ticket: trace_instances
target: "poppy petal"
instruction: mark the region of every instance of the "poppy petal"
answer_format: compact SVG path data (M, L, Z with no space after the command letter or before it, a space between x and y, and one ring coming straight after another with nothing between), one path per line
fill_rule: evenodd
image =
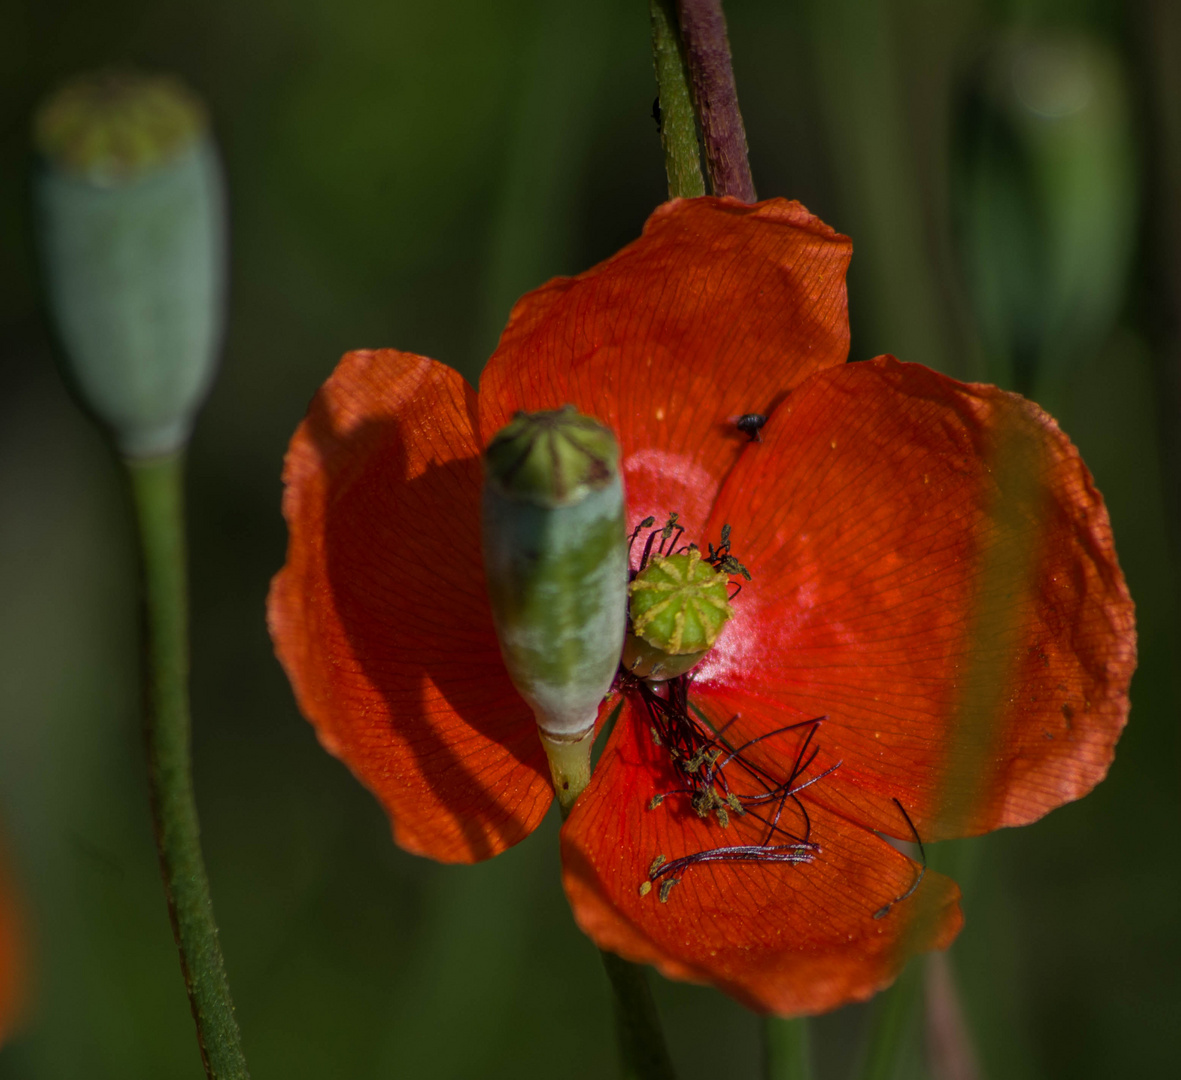
M326 749L343 759L386 808L400 846L443 861L472 861L495 855L533 831L551 802L552 790L532 714L511 685L501 659L485 591L479 536L480 460L474 428L475 395L459 374L433 360L389 350L348 353L318 393L292 440L285 462L283 508L290 534L287 563L272 583L268 606L270 632L301 707Z
M634 961L652 963L668 977L711 983L754 1009L787 1015L818 1012L868 997L892 981L913 952L946 947L962 925L957 886L948 879L929 871L911 897L899 900L918 879L919 867L885 841L821 807L808 805L811 839L819 846L809 863L792 864L761 861L699 863L677 871L677 881L660 900L666 877L649 882L652 861L662 854L667 861L735 844L758 845L764 837L752 815L732 816L726 828L693 812L683 795L669 795L651 810L649 800L678 786L665 749L654 744L640 710L629 701L591 780L562 831L564 884L578 924L598 945Z
M553 409L569 403L611 427L620 439L631 520L676 510L694 531L702 524L720 484L749 439L735 425L741 414L766 414L809 374L846 361L849 339L844 278L852 245L796 203L778 199L752 206L728 199L703 198L669 202L652 213L640 238L609 259L577 277L556 279L520 300L480 381L480 432L485 443L519 410Z
M736 552L754 576L735 604L737 615L699 671L694 692L728 715L739 714L731 737L749 738L799 720L822 716L816 771L838 763L838 771L809 791L809 797L865 825L902 839L912 838L908 815L925 841L1029 822L1090 790L1105 775L1126 719L1135 645L1132 603L1117 562L1105 506L1074 446L1038 406L991 386L961 384L917 365L881 358L821 373L792 394L729 477L716 505L711 530L732 523Z

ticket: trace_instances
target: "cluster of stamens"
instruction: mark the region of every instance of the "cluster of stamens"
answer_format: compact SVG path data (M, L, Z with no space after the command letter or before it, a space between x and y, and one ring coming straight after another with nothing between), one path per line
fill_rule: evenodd
M836 769L836 765L811 778L803 779L819 751L813 740L823 718L790 725L734 747L725 740L726 725L715 731L689 701L690 676L680 676L657 687L621 672L621 689L636 694L646 709L653 743L667 753L677 785L652 797L647 808L655 811L669 799L685 800L692 811L703 820L713 819L724 830L736 816L757 821L762 835L757 843L720 846L670 860L658 854L639 890L645 896L659 881L658 900L666 903L682 872L695 865L720 862L809 863L821 849L810 839L811 825L807 811L797 794ZM746 753L760 742L795 730L802 734L789 775L779 780ZM794 813L784 817L789 805Z
M679 650L689 662L681 669L650 674L626 647L616 687L639 699L647 713L652 742L666 752L677 786L650 799L647 810L657 811L668 799L686 800L689 808L703 821L712 818L723 831L729 828L732 816L758 823L758 843L724 845L672 859L657 854L638 890L645 897L658 882L657 899L665 904L685 869L705 863L811 863L821 849L811 838L811 820L799 793L839 769L839 761L809 778L807 774L821 750L815 738L826 716L789 724L734 746L725 737L738 715L716 730L701 710L689 700L693 666L705 655L731 611L730 604L742 588L728 579L739 574L749 582L751 575L731 552L731 529L724 525L719 547L708 544L705 556L695 544L680 545L684 530L673 513L662 528L653 528L656 519L648 517L631 533L629 551L645 528L651 529L631 584L630 641L666 617L659 647L675 655ZM778 777L749 754L759 743L796 732L799 740L787 775ZM874 913L879 919L916 890L926 870L924 865L908 890ZM922 843L901 802L895 801L922 853ZM710 612L722 612L726 614L714 623ZM699 589L686 588L694 579Z

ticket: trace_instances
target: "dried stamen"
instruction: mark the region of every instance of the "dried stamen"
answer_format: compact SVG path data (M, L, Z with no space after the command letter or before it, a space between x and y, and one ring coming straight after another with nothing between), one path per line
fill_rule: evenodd
M811 819L798 793L837 770L839 762L814 776L806 776L821 750L814 740L824 717L793 723L733 746L724 735L737 716L718 728L689 699L689 670L709 649L732 610L729 603L742 587L727 580L732 574L751 580L749 570L732 554L730 525L723 526L719 545L708 544L705 556L695 544L678 546L685 530L673 513L661 528L654 528L654 517L645 518L629 536L629 552L645 528L650 529L630 587L629 635L616 685L640 699L646 709L653 746L664 749L680 786L651 796L647 809L658 810L668 797L685 796L688 807L703 821L714 819L720 829L729 829L733 816L752 819L762 836L759 843L725 845L668 860L662 854L653 859L646 884L663 879L658 898L665 903L680 871L698 864L728 862L810 863L821 850L811 839ZM788 776L779 779L746 753L762 741L795 731L802 733ZM790 804L799 825L785 825L784 814Z
M692 865L721 862L808 863L819 853L819 846L810 839L811 821L798 793L833 772L839 763L814 776L805 777L820 751L814 740L823 718L795 723L746 741L735 748L723 736L736 717L716 731L688 697L689 676L667 680L662 694L645 682L621 672L621 688L637 694L682 787L652 796L648 809L656 809L670 796L687 795L689 806L702 820L713 816L722 829L730 825L730 813L748 815L763 826L761 843L721 846L669 860L659 855L649 869L649 880L670 879ZM792 731L804 730L788 776L780 782L744 753L766 739ZM789 801L798 814L801 830L797 833L781 823ZM727 769L742 774L744 791L733 789Z
M874 919L880 919L888 915L894 905L908 899L918 888L925 876L927 868L927 859L924 845L914 824L903 805L897 798L891 799L899 809L911 831L913 838L919 849L921 860L921 866L915 879L907 890L884 905L874 913Z

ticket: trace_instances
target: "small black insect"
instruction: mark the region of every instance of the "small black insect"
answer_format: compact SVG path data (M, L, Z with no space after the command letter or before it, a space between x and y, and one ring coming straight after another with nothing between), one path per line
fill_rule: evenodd
M761 430L767 421L767 416L760 414L750 413L739 416L735 423L737 428L748 436L751 442L761 442Z
M662 112L659 100L659 95L654 99L651 114L656 124L658 134L662 133Z

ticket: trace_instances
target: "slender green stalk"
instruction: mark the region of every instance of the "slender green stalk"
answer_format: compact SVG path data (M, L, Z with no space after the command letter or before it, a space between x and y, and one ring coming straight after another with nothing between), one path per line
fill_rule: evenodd
M765 1080L811 1080L813 1075L811 1055L809 1026L806 1018L785 1019L769 1016L764 1019L765 1061Z
M134 501L140 546L144 605L144 679L150 798L162 876L205 1069L210 1080L245 1080L248 1076L218 938L200 842L191 771L188 675L188 623L183 504L183 454L144 461L126 461Z
M622 1080L675 1080L675 1074L645 969L605 950L600 950L600 956L614 994L613 1004L620 1058ZM578 789L568 800L559 800L563 821L568 817L582 789Z
M874 1003L866 1052L860 1074L860 1080L899 1080L912 1074L903 1068L911 1049L912 1039L917 1027L917 1016L922 1003L922 964L917 962L911 962L893 986L878 996Z
M614 992L614 1008L621 1060L621 1077L625 1080L675 1080L675 1075L645 970L609 952L601 951L602 961Z
M706 193L697 128L683 47L679 31L674 0L650 0L650 10L654 63L659 94L660 126L670 198L702 196Z

